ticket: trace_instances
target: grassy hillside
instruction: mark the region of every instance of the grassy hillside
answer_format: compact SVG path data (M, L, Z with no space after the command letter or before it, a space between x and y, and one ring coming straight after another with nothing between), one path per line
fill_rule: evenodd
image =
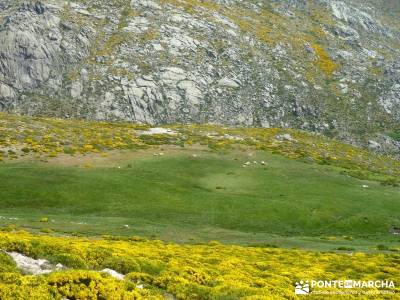
M41 163L29 161L6 163L0 167L0 178L1 202L0 215L20 219L16 220L2 220L2 223L16 223L25 227L52 229L83 234L113 234L123 235L136 234L176 241L193 242L216 239L221 239L231 243L243 242L248 238L250 243L268 241L267 233L285 237L310 236L314 237L349 236L355 238L370 239L372 244L379 240L392 240L391 226L400 226L399 188L350 177L337 168L310 164L259 151L232 151L221 153L198 147L182 149L172 148L164 149L164 156L153 156L150 150L124 154L119 160L113 161L108 157L96 162L58 160L47 163ZM52 222L39 222L42 217L48 217ZM122 227L129 224L129 229ZM76 162L78 167L70 164ZM250 165L243 165L249 161Z
M58 156L62 154L73 155L84 155L94 153L102 153L112 150L126 150L145 149L155 145L175 145L183 147L195 144L204 145L213 150L219 151L228 150L236 147L267 151L290 158L327 165L332 165L351 170L349 175L366 178L372 177L388 184L395 183L400 175L400 161L385 155L381 155L319 135L296 130L275 128L256 128L224 127L207 124L203 125L172 125L168 127L174 130L174 134L143 134L149 127L148 125L119 122L97 122L48 118L36 118L0 113L0 160L10 160L26 156L44 159Z
M348 247L375 248L378 242L393 245L397 241L391 231L393 227L400 227L399 212L399 161L386 156L379 155L323 137L289 129L228 128L209 125L172 125L169 133L161 129L149 135L149 126L126 123L94 122L25 117L0 114L0 151L3 162L0 166L1 224L48 231L59 231L77 234L103 234L126 235L135 234L179 242L201 242L217 239L230 243L251 244L255 243L330 249L341 247L343 243ZM39 222L44 218L51 222Z
M23 276L7 255L0 252L0 299L28 299L33 295L40 299L217 299L294 299L293 286L296 281L304 279L350 279L369 280L382 279L399 280L398 270L400 245L398 235L393 235L393 230L400 227L399 161L323 137L289 129L227 128L209 125L170 125L170 130L126 123L103 123L24 117L2 114L0 120L0 229L0 250L19 252L34 258L46 258L55 264L61 263L70 269L39 276ZM122 282L97 271L109 267L127 276Z

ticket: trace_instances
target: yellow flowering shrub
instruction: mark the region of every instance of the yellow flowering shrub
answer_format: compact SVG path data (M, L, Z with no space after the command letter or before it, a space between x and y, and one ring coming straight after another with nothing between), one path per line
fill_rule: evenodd
M316 54L316 64L327 76L331 76L333 73L338 67L332 60L329 56L329 55L323 47L317 44L312 44L312 48L313 48Z
M180 245L139 238L93 238L59 237L33 235L25 232L1 232L0 237L0 249L19 252L32 257L46 258L53 263L61 263L70 269L39 276L24 276L18 273L13 263L5 256L0 256L0 261L9 267L0 269L0 299L32 299L33 295L38 299L164 299L169 295L179 299L295 299L294 282L301 280L326 280L345 279L370 280L392 280L397 283L400 281L400 271L398 267L400 258L398 254L347 253L320 252L284 249L234 246L215 243L204 245ZM97 272L104 268L111 268L126 275L124 280L119 281L106 274ZM391 299L389 295L378 295L374 299ZM395 291L400 292L398 286ZM350 295L347 299L353 299Z

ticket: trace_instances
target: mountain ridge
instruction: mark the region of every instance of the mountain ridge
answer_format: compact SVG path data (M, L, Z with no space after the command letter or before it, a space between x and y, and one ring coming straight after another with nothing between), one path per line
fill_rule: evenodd
M0 5L0 106L3 111L34 115L105 120L120 120L154 124L187 123L203 123L263 127L289 127L323 133L349 142L392 153L399 153L400 144L394 137L399 130L400 86L400 27L397 20L400 6L396 1L302 1L298 0L276 1L239 1L155 0L69 1L47 0L43 1L3 1Z

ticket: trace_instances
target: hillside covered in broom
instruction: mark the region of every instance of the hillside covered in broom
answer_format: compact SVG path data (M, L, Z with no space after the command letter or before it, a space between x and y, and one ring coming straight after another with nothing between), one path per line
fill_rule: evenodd
M399 200L400 162L394 158L375 153L318 135L292 129L223 127L212 125L174 125L161 127L119 122L97 122L28 117L6 114L0 114L0 197L1 201L0 216L0 299L183 299L295 299L294 284L300 280L317 279L399 280ZM383 295L384 290L372 289L368 298L391 299L396 288Z

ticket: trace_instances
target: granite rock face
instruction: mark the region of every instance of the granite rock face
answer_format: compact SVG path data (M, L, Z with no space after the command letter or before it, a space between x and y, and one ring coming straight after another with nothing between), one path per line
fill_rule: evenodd
M14 261L23 274L36 275L48 274L56 270L61 270L65 268L62 264L53 265L45 259L34 259L19 253L15 252L6 252Z
M373 148L398 151L397 142L390 138L390 133L400 129L400 29L398 21L400 17L400 5L397 1L361 0L334 1L330 0L306 1L298 0L270 1L232 0L205 1L191 0L125 0L63 1L59 0L17 1L3 0L0 4L0 110L25 114L109 120L122 120L155 124L182 122L207 122L231 125L273 127L293 127L327 134L351 142L369 146L371 140L385 141L389 145Z

